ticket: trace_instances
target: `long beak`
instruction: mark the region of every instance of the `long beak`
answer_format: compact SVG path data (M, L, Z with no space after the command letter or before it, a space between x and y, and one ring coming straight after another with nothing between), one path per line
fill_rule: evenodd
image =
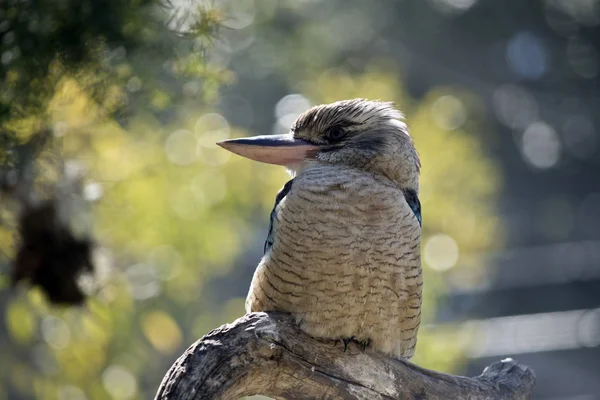
M310 153L316 151L320 147L301 139L295 138L290 134L285 134L281 135L266 135L226 140L216 143L221 147L241 156L257 161L266 163L286 166L290 166L301 162L311 155Z

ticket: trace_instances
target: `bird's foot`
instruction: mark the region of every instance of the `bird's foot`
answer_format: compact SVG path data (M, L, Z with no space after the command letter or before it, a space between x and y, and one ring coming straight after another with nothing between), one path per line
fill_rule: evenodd
M364 350L368 347L370 343L370 339L367 339L362 341L356 340L354 336L350 337L339 339L343 342L344 346L344 352L346 351L350 342L354 342L360 346L362 350Z
M353 337L343 338L342 341L344 344L344 352L346 352L348 345L350 342L355 341L354 337L352 336Z
M361 341L357 341L357 343L361 346L362 350L364 350L368 347L370 343L370 339L368 339Z

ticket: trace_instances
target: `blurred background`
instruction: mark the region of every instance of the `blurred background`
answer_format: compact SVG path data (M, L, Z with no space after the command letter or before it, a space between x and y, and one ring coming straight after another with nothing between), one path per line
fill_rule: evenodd
M224 138L285 132L298 114L315 104L356 97L394 101L404 113L423 163L420 197L424 214L423 261L425 272L424 319L414 363L448 373L478 375L489 363L509 356L533 367L539 378L533 399L600 400L600 37L600 0L385 0L371 3L357 0L217 0L210 2L179 0L3 0L0 9L0 399L119 400L152 398L166 370L189 345L212 329L243 315L243 302L254 269L260 259L274 197L287 178L283 168L259 164L227 153L213 144Z

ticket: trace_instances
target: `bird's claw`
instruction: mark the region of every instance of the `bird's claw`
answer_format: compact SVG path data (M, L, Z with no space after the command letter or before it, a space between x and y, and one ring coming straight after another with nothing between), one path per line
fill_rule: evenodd
M344 350L342 351L346 352L348 345L351 341L354 341L354 337L349 337L347 338L343 338L342 341L344 344Z
M358 341L358 343L361 347L363 351L364 350L368 347L370 343L370 339L367 339L363 341Z
M345 353L350 342L354 342L358 344L361 348L363 350L364 350L368 347L370 343L370 339L368 339L361 341L357 340L352 336L353 337L342 338L341 341L342 341L344 345L344 350L343 350Z

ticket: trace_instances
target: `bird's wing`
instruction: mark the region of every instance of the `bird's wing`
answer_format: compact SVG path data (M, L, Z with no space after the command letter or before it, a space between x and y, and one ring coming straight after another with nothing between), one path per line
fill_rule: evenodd
M404 191L404 196L406 201L413 212L421 227L422 223L421 206L416 190L408 189Z
M264 254L270 249L273 244L274 238L275 230L274 224L276 217L276 209L279 204L291 190L292 184L294 179L290 179L276 195L275 203L270 215L270 222L268 234L265 242L264 249Z

